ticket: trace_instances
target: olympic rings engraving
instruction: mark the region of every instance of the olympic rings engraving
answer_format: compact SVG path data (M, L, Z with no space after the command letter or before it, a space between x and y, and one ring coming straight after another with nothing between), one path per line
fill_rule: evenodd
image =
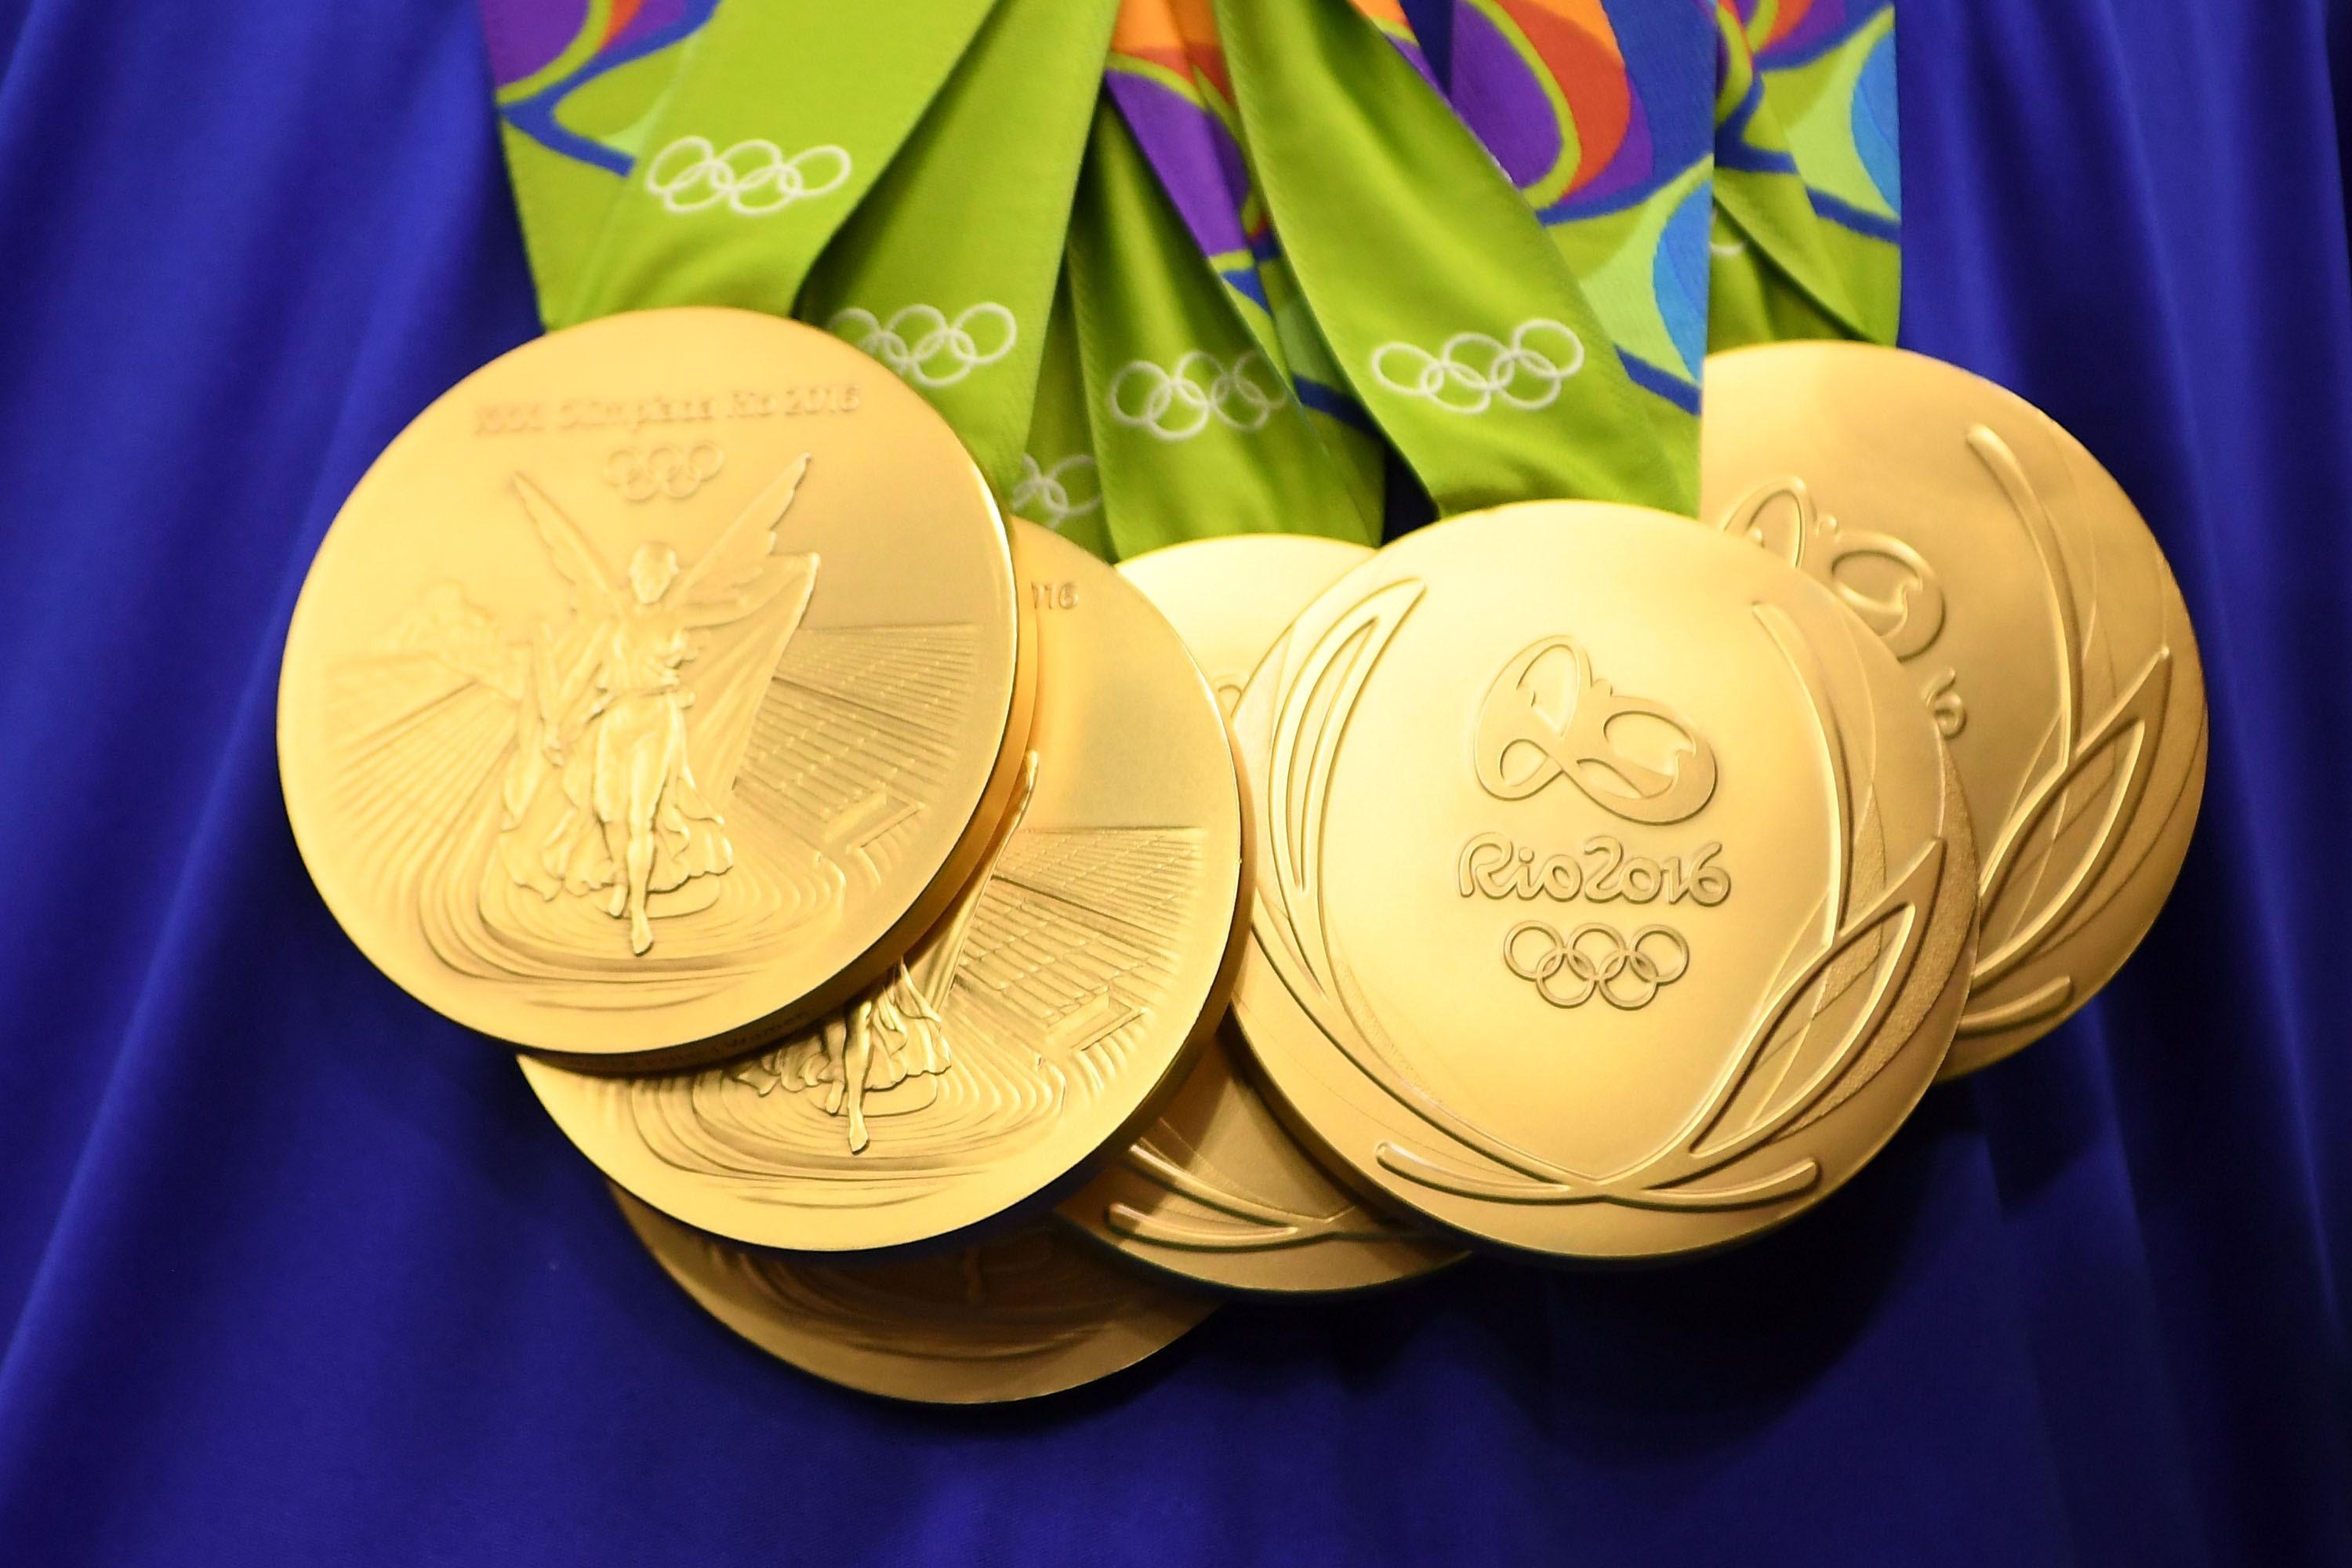
M1573 1009L1598 994L1612 1006L1629 1011L1646 1006L1663 988L1684 976L1690 963L1687 942L1674 929L1658 924L1640 928L1628 939L1612 927L1597 922L1580 925L1565 935L1546 922L1528 920L1512 927L1503 938L1503 960L1514 974L1531 983L1544 1001L1556 1007Z
M827 321L827 330L850 341L908 382L933 389L961 382L976 369L1003 361L1018 341L1017 322L1012 312L1001 304L984 301L968 307L951 319L930 304L906 305L883 321L866 309L852 307L838 311Z
M1095 458L1082 452L1063 458L1049 468L1041 468L1034 458L1024 453L1020 476L1006 500L1007 510L1042 522L1058 531L1068 520L1098 510L1103 503ZM1072 479L1080 474L1093 476L1094 495L1081 502L1074 499L1071 492Z
M1563 323L1548 318L1532 318L1517 325L1507 343L1483 332L1463 331L1447 338L1435 353L1411 342L1394 340L1377 346L1370 358L1371 373L1383 387L1399 395L1427 399L1446 411L1471 416L1484 414L1497 401L1526 412L1546 407L1557 399L1561 384L1582 369L1587 353L1580 336Z
M1287 399L1288 392L1265 355L1257 350L1245 351L1229 368L1206 352L1195 350L1180 356L1172 370L1143 359L1128 363L1113 376L1108 394L1108 413L1119 424L1147 430L1164 442L1189 440L1205 430L1213 418L1237 432L1250 433L1263 428ZM1256 378L1261 370L1271 386Z
M724 205L740 216L765 216L802 201L830 195L848 182L853 167L850 153L838 145L822 144L786 157L775 143L760 138L740 141L721 151L702 135L687 135L667 143L647 164L643 184L670 213L682 215Z
M695 494L704 482L719 472L724 461L723 452L714 444L704 440L685 447L660 444L643 453L629 447L614 448L608 456L601 476L630 502L646 502L659 495L682 500Z

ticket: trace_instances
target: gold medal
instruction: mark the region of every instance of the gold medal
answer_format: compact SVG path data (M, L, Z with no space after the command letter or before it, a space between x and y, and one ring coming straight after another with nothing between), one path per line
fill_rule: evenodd
M887 1397L940 1404L995 1403L1036 1397L1093 1382L1134 1364L1181 1336L1213 1310L1214 1302L1120 1266L1054 1225L1034 1225L959 1250L899 1260L851 1263L798 1262L739 1248L675 1223L615 1189L614 1195L632 1227L671 1279L727 1328L782 1360L835 1384Z
M1941 1065L1964 994L1973 931L1974 852L1956 776L1906 671L1825 588L1770 556L1664 514L1601 503L1535 502L1464 516L1407 536L1321 595L1255 672L1234 718L1252 772L1258 901L1236 1005L1268 1080L1293 1120L1360 1179L1456 1232L1531 1253L1596 1259L1654 1257L1723 1246L1786 1220L1838 1187L1889 1138Z
M1230 1015L1157 1123L1119 1159L1061 1206L1062 1215L1134 1258L1227 1289L1290 1292L1352 1289L1413 1277L1459 1258L1460 1249L1426 1237L1341 1185L1286 1131L1247 1075L1244 1047ZM1364 546L1327 539L1269 533L1206 539L1159 550L1123 563L1119 569L1171 620L1226 708L1237 701L1250 672L1295 616L1328 585L1373 553Z
M2181 865L2201 796L2207 726L2200 666L2185 605L2158 544L2119 486L2077 442L2033 406L1987 380L1933 359L1895 350L1847 343L1790 343L1743 350L1709 358L1702 516L1729 532L1749 536L1821 581L1878 634L1936 715L1959 771L1980 845L1980 935L1969 996L1945 1076L1970 1071L2031 1043L2081 1006L2124 963L2160 909Z
M324 539L291 620L279 691L280 772L295 837L328 905L364 952L403 987L454 1019L517 1045L625 1065L707 1058L768 1038L870 984L940 916L984 851L1016 783L1029 717L1024 634L1003 527L980 476L946 424L894 375L824 332L748 311L675 309L615 316L538 339L483 367L428 407L372 465Z
M1078 546L1024 522L1014 532L1019 584L1038 622L1040 675L1030 763L1003 831L947 917L884 982L832 1017L755 1056L684 1075L586 1074L526 1056L523 1070L561 1128L609 1176L642 1200L688 1225L742 1243L810 1254L901 1247L949 1237L1037 1199L1109 1148L1125 1147L1176 1081L1227 973L1243 881L1241 799L1219 707L1174 632L1139 591Z
M1145 594L1177 630L1228 713L1237 704L1251 673L1297 614L1340 576L1371 558L1370 548L1341 540L1289 534L1255 533L1207 538L1158 549L1120 563L1118 572Z

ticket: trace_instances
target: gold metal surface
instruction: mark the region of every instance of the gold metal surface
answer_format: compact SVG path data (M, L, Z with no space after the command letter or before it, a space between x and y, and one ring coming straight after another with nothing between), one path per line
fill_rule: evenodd
M754 1044L871 984L940 916L985 848L1018 777L1028 717L1023 630L1003 531L983 481L945 423L895 376L824 332L751 312L693 309L617 315L530 342L473 374L422 413L371 466L322 542L290 624L279 691L280 774L297 841L327 903L363 952L410 993L460 1022L514 1044L624 1065L688 1059Z
M1883 1144L1934 1078L1958 1021L1973 942L1974 852L1957 780L1907 673L1826 588L1765 553L1664 514L1595 503L1538 501L1464 516L1406 536L1317 598L1254 675L1234 718L1247 758L1258 850L1253 952L1235 1002L1281 1109L1359 1179L1461 1234L1529 1253L1596 1259L1664 1256L1722 1246L1786 1220L1835 1189Z
M1080 548L1033 525L1015 522L1017 580L1038 621L1039 684L1029 766L1003 833L946 919L880 986L819 1025L758 1054L684 1075L591 1075L527 1056L522 1069L562 1129L605 1173L644 1201L687 1224L737 1241L803 1253L842 1253L905 1246L950 1237L1037 1199L1107 1150L1125 1147L1177 1083L1226 975L1243 879L1240 794L1217 703L1174 632L1139 591Z
M1157 1123L1086 1187L1063 1204L1061 1215L1131 1257L1182 1276L1229 1289L1281 1292L1348 1290L1412 1278L1459 1258L1460 1248L1428 1236L1340 1184L1290 1137L1252 1081L1244 1045L1230 1015ZM1302 536L1248 534L1202 540L1164 548L1125 562L1118 568L1170 618L1228 710L1237 701L1250 672L1296 615L1334 581L1371 556L1370 549L1344 542Z
M1247 680L1274 641L1320 592L1374 554L1367 546L1336 539L1288 534L1256 533L1208 538L1160 548L1122 562L1118 568L1171 621L1228 712L1237 704Z
M1969 999L1944 1076L1970 1071L2031 1043L2081 1006L2128 957L2162 906L2179 868L2201 798L2207 721L2200 660L2185 605L2158 546L2127 497L2089 453L2042 412L1996 384L1941 362L1894 349L1845 343L1787 343L1727 353L1707 361L1702 517L1756 541L1816 577L1877 632L1937 716L1958 768L1980 842L1980 938Z
M803 1263L735 1247L671 1221L615 1188L614 1194L633 1228L672 1279L730 1330L778 1358L825 1380L866 1393L925 1403L973 1404L1026 1400L1090 1383L1135 1364L1182 1335L1213 1310L1213 1301L1125 1268L1052 1224L1038 1224L952 1252L890 1262Z

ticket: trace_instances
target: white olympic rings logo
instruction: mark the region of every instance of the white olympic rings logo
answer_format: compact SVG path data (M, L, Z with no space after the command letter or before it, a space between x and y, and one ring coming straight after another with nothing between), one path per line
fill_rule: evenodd
M1172 370L1141 359L1126 363L1112 378L1108 397L1109 414L1118 423L1147 430L1164 442L1190 440L1206 428L1213 418L1241 433L1262 429L1289 395L1263 353L1248 350L1228 368L1210 353L1195 350L1180 356ZM1255 376L1261 369L1270 387Z
M1583 341L1567 325L1545 317L1521 321L1507 343L1482 332L1461 331L1446 339L1435 353L1402 340L1380 344L1370 362L1374 377L1391 393L1427 399L1447 411L1467 415L1483 414L1497 400L1520 410L1542 409L1556 400L1562 382L1580 372L1586 357Z
M1523 921L1506 933L1503 950L1506 963L1514 974L1530 982L1545 1001L1557 1008L1573 1008L1597 994L1616 1009L1633 1010L1643 1006L1688 970L1688 945L1677 931L1662 925L1645 926L1628 938L1606 924L1587 923L1565 934L1542 921Z
M1017 322L1011 310L999 304L985 301L970 306L951 319L935 307L918 303L900 308L885 321L861 307L838 310L827 322L828 331L848 339L905 379L929 388L960 383L974 370L1003 360L1017 342Z
M801 201L826 195L843 187L852 173L852 161L847 150L831 143L812 147L788 158L773 142L748 138L719 151L709 138L689 134L670 142L646 165L644 184L671 213L683 215L724 204L737 215L763 217Z
M1006 500L1007 510L1029 517L1058 531L1068 520L1098 510L1103 503L1095 458L1086 453L1073 454L1043 469L1033 457L1023 454L1020 478ZM1071 479L1081 473L1094 477L1094 495L1083 501L1075 500L1071 493Z

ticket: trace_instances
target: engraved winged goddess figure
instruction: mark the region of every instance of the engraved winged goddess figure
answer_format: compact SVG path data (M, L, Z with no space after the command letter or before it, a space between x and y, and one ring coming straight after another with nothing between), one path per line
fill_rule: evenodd
M575 524L529 479L517 473L512 485L554 568L571 587L573 619L560 632L542 625L524 676L514 747L501 791L500 856L513 879L551 900L559 891L595 898L614 919L627 919L631 951L642 957L654 944L649 900L731 868L734 852L719 813L698 784L689 751L687 710L697 700L681 672L701 651L698 635L766 611L776 625L763 640L781 647L805 612L819 563L815 553L777 555L777 530L809 465L805 455L763 489L698 561L683 570L674 549L655 540L639 544L617 583Z

